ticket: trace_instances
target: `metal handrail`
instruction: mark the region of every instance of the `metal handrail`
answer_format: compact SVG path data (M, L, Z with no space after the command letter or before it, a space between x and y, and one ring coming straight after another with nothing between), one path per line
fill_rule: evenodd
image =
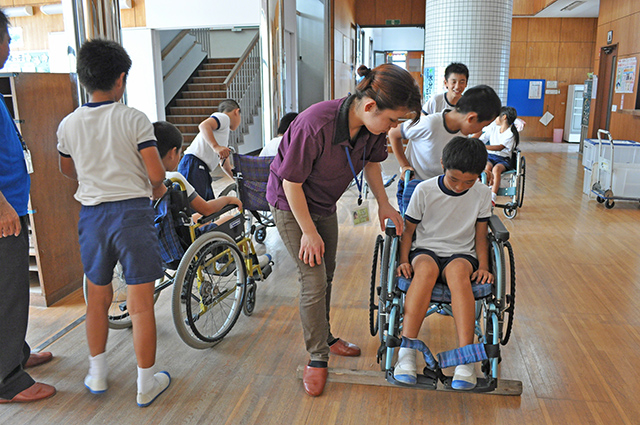
M240 106L241 112L241 122L237 132L230 133L229 142L229 146L236 147L244 142L243 134L249 133L249 125L253 123L253 116L257 114L261 100L260 79L260 63L259 34L255 36L224 82L226 89L226 93L228 98L236 100Z
M254 48L257 44L259 40L259 33L256 34L245 51L229 74L225 80L223 84L228 88L231 82L236 76L240 70L240 69L251 53Z

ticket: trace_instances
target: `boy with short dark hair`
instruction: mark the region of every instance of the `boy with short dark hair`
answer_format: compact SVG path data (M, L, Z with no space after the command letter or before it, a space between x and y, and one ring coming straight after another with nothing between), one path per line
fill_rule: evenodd
M446 109L454 109L458 101L466 89L469 77L469 71L466 65L454 62L446 67L444 75L444 85L447 90L446 92L439 93L431 97L423 106L422 113L426 115L444 111Z
M189 147L185 150L185 154L178 166L178 170L193 186L197 192L206 200L214 199L214 194L211 186L212 180L211 173L221 164L222 169L229 177L233 178L230 157L230 150L228 146L229 132L238 128L241 122L241 113L239 104L234 99L225 99L220 103L217 111L199 124L199 132Z
M87 302L86 327L89 350L89 371L84 380L85 387L93 394L105 392L108 388L106 350L108 331L107 313L113 297L111 284L114 267L118 261L123 265L127 287L127 308L133 322L133 341L138 365L137 382L137 403L141 408L149 405L170 385L170 376L166 371L155 373L156 333L154 310L154 281L163 276L162 263L154 222L154 211L149 202L150 195L158 196L162 190L165 173L157 148L152 124L144 114L119 102L125 90L127 74L131 66L131 60L122 46L110 40L94 39L85 42L78 52L77 69L80 82L90 95L90 102L78 108L61 122L57 132L60 170L65 175L78 181L78 189L74 196L82 205L78 226L81 258L87 279Z
M398 183L398 202L400 206L404 183L403 178L406 170L413 170L418 180L426 180L441 174L442 170L441 163L443 148L453 136L462 135L466 136L477 133L492 122L499 114L501 106L501 100L490 86L480 85L467 90L457 103L455 109L420 117L418 123L412 126L409 121L389 131L389 141L400 167L400 179ZM401 139L409 139L405 153Z
M438 278L442 278L451 291L451 302L460 347L474 343L475 303L471 283L493 283L493 277L489 270L488 245L487 236L489 219L491 215L491 192L487 185L476 184L486 164L487 154L484 144L480 140L456 136L445 146L442 156L443 175L419 183L413 193L405 214L405 228L400 242L397 275L413 279L406 294L403 324L403 337L416 340L423 320L430 305L431 293ZM400 348L394 374L396 380L410 384L416 383L416 352L410 348ZM452 384L453 389L466 390L474 388L477 382L473 364L456 366ZM412 243L414 232L417 238Z

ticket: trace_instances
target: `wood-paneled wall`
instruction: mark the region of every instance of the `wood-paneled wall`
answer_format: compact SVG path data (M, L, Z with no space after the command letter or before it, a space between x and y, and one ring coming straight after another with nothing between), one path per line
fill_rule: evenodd
M528 123L521 137L532 140L553 138L553 128L564 128L568 85L583 83L587 76L593 69L597 22L597 18L513 18L509 79L544 79L558 82L559 95L545 94L544 110L550 112L555 117L547 127L543 126L539 121L539 117L521 117Z
M600 15L598 21L596 42L594 48L595 61L593 69L594 73L598 74L600 63L599 56L601 47L607 46L607 31L613 31L613 43L618 45L617 53L618 59L635 57L637 62L636 79L633 94L613 94L612 102L619 108L624 95L624 109L634 109L638 92L638 69L640 69L640 2L636 0L600 0ZM610 132L615 139L627 139L640 141L640 117L612 111L610 123ZM595 106L593 103L591 109L590 130L588 134L592 134L594 118Z
M398 0L394 1L378 0L356 0L356 22L361 26L385 26L388 19L400 20L400 25L413 26L424 26L425 22L425 12L426 0Z
M557 0L513 0L513 17L522 16L532 16L536 14Z
M59 0L0 0L0 7L5 8L31 5L33 8L34 16L10 18L11 25L14 27L20 27L23 31L24 46L19 48L13 47L11 48L16 51L43 50L49 49L48 40L48 34L52 32L60 32L64 31L63 15L46 15L41 12L39 6L46 4L59 3ZM122 28L142 27L146 26L145 6L145 0L132 0L132 9L121 9L121 24Z

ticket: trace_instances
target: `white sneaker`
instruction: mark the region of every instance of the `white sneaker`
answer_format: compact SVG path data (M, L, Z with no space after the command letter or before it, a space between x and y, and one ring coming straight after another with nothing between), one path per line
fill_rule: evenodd
M473 364L467 364L463 365L458 365L455 370L452 382L452 388L458 390L470 390L476 387L477 380Z
M91 375L87 374L84 380L84 384L87 389L93 394L100 394L105 392L108 388L107 379L102 377L102 379L93 377Z
M171 380L169 373L165 371L162 371L154 374L154 386L152 390L145 394L141 393L137 393L137 403L139 407L146 407L153 403L157 397L161 394L169 387Z
M398 354L398 360L394 368L394 378L398 381L403 383L412 385L417 383L416 362L416 350L409 348L400 348Z

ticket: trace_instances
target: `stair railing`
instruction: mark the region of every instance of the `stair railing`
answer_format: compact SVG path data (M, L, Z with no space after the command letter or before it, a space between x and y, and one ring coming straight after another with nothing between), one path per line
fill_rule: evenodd
M190 29L189 34L195 37L197 43L201 45L201 49L209 56L211 54L210 49L210 29L206 28L201 28L197 29Z
M227 93L227 98L236 100L240 106L241 112L241 123L236 131L230 133L229 141L229 145L235 148L244 143L243 134L248 133L249 125L253 123L253 116L258 114L258 110L261 100L260 73L260 63L259 32L253 39L224 82Z

